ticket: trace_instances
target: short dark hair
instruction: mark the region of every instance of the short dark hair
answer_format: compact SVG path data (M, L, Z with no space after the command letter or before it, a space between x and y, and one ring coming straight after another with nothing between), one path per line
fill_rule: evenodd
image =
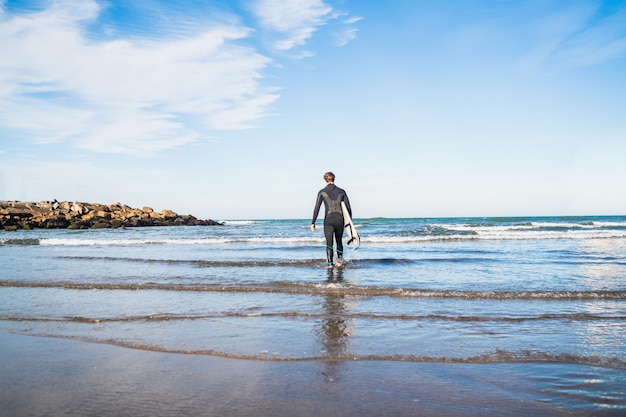
M334 182L335 178L335 177L334 173L330 172L326 172L324 175L324 180L327 182Z

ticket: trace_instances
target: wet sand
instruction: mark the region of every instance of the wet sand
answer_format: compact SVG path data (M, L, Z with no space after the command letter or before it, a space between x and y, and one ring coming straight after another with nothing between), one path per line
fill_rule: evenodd
M589 391L578 398L550 386L550 378L568 374L597 372L605 377L609 372L608 384L623 384L623 371L574 365L526 364L462 364L365 361L317 361L287 362L255 361L148 351L67 339L38 337L0 332L0 416L254 416L479 416L552 416L623 415L624 407L600 409L593 404L594 391ZM597 396L606 395L606 382L604 388L598 388Z

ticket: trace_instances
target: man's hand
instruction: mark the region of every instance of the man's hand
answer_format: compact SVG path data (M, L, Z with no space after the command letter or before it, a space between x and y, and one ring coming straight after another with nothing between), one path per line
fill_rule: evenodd
M311 224L311 229L314 233L316 230L316 226L315 224Z

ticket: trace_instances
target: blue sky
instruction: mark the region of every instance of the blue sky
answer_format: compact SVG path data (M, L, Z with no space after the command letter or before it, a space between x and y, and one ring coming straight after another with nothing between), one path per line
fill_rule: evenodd
M336 183L347 190L357 217L414 217L626 214L626 1L546 0L458 0L442 2L414 0L238 0L228 1L178 0L0 0L0 199L25 201L58 200L128 204L216 219L310 217L324 171L336 173Z

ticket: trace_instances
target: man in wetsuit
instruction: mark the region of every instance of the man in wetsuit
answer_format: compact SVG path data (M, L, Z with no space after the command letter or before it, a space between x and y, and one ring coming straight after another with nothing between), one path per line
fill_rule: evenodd
M322 202L325 206L324 229L326 244L327 265L330 269L335 265L342 266L343 245L342 240L344 225L344 219L342 211L341 202L345 203L348 213L352 216L351 207L346 192L334 184L335 176L332 172L328 172L323 175L326 182L326 187L319 191L312 219L311 229L314 233L316 229L315 223L317 219ZM333 239L337 241L337 260L333 263Z

